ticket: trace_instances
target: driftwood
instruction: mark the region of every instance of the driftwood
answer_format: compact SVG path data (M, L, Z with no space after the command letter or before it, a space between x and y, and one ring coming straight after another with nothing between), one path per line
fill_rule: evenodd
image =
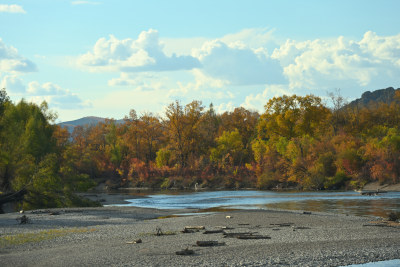
M204 230L205 228L205 226L185 226L183 231L180 232L185 233L190 233L199 232L200 230Z
M224 230L230 230L235 229L233 227L225 226L217 226L215 227L220 228Z
M305 211L302 213L306 215L311 215L312 213L313 212Z
M183 228L185 229L180 232L185 233L192 233L199 232L199 230L193 230L185 228Z
M271 239L271 237L270 236L256 235L239 235L235 238L240 239Z
M185 226L185 229L192 230L204 230L205 228L205 226Z
M137 244L142 243L142 240L140 239L136 239L138 240L130 241L126 242L126 244Z
M239 236L250 236L256 233L257 232L246 232L232 233L228 233L224 232L224 234L223 232L224 238L237 238Z
M219 229L217 230L208 230L203 232L203 234L211 234L220 233L224 233L224 230L223 229Z
M212 246L221 246L225 245L225 242L211 241L198 241L196 242L197 246L205 247Z
M273 223L275 224L270 224L271 226L286 227L290 227L294 225L293 223L276 223L278 224Z
M186 249L179 251L176 252L176 255L193 255L194 253L194 251L189 249L190 248L186 248Z

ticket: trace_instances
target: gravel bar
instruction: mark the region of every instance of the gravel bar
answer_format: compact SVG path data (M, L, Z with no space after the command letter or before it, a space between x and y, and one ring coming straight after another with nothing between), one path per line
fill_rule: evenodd
M168 266L341 266L400 258L400 226L371 222L378 219L372 218L320 213L311 213L271 210L239 210L182 216L176 215L187 211L146 209L134 207L104 207L98 208L57 209L28 211L23 214L17 213L0 214L0 266ZM271 238L251 239L226 238L224 233L243 233ZM196 245L197 241L216 241L217 246L201 247ZM203 226L206 228L183 233L185 226ZM21 225L19 219L25 215L29 221ZM175 252L184 251L194 251L188 255L179 255ZM223 232L204 234L204 231L214 231L223 228Z

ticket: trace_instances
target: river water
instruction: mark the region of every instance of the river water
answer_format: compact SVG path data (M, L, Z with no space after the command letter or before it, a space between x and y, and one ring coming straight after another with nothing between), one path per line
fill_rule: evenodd
M150 208L165 209L200 209L221 208L244 209L281 209L292 210L313 211L354 215L363 216L372 216L387 217L388 212L400 212L400 192L391 192L383 193L373 196L360 195L359 193L351 191L341 192L280 192L249 190L239 190L237 191L220 191L182 192L154 193L147 195L143 198L131 198L127 195L126 200L130 203L124 205Z

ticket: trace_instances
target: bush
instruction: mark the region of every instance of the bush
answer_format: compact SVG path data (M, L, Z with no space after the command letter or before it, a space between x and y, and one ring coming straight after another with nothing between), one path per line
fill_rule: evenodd
M327 178L329 179L324 183L324 188L330 190L336 190L345 187L346 182L350 179L344 172L340 171L339 172L338 171L334 177Z
M271 172L264 172L258 177L257 182L257 187L260 189L271 189L277 185L278 183L278 181L274 178L274 174Z

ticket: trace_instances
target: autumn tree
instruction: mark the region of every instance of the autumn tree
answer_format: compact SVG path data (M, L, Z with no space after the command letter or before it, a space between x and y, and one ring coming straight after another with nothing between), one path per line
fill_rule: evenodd
M239 108L235 108L233 112L226 112L221 115L221 122L219 131L221 135L225 131L233 131L238 130L243 145L246 152L241 155L241 163L247 163L253 160L252 156L251 143L256 136L256 126L260 115L256 112L248 110L242 107Z
M158 117L150 113L144 113L140 118L142 126L140 130L143 141L146 161L148 163L155 160L157 151L161 144L163 140L163 127Z
M189 156L197 153L201 149L199 145L199 127L204 108L200 101L194 101L188 104L184 107L177 101L176 101L168 106L166 113L167 120L166 121L167 132L169 139L169 146L181 168L187 166Z

